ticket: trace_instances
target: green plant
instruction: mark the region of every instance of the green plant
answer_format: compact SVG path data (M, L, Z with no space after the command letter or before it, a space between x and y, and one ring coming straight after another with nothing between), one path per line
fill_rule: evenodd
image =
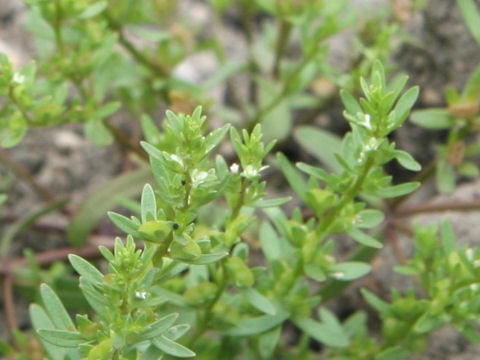
M414 229L415 251L410 260L397 252L404 264L395 270L415 280L423 292L393 290L389 297L362 288L363 299L378 312L381 325L377 333L367 326L368 316L362 309L345 318L331 310L329 301L337 299L350 284L372 272L371 262L384 245L396 248L395 232L401 229L398 219L426 209L402 204L432 173L430 165L412 181L401 183L384 168L394 160L408 173L422 170L411 154L396 148L391 135L405 123L420 92L415 86L405 91L407 76L394 76L394 66L384 67L396 46L401 23L389 8L371 14L364 23L357 21L348 1L210 0L215 32L206 39L202 29L171 21L176 16L189 24L188 15L178 10L177 1L113 1L29 0L28 28L35 33L39 54L38 62L16 70L6 56L0 55L0 94L5 100L0 111L0 139L4 148L16 146L30 129L80 122L87 137L97 145L109 145L114 140L134 156L135 169L107 182L83 202L73 215L65 206L69 200L59 200L0 150L0 161L32 187L46 203L14 219L0 240L0 255L6 256L18 234L40 226L43 217L61 210L70 222L61 232L74 247L37 255L25 250L24 257L0 264L5 286L4 301L13 341L0 343L0 351L9 359L162 359L181 358L218 359L313 359L322 356L334 360L402 360L426 350L428 335L450 324L472 342L478 342L478 250L456 247L452 226L443 222L440 237L436 227ZM413 112L414 123L450 130L447 144L440 148L437 170L441 191L454 190L454 168L473 177L479 172L473 162L451 161L452 157L477 153L477 145L461 146L477 128L479 70L475 71L462 93L447 91L448 109L430 109ZM190 56L206 49L213 52L220 68L199 83L180 79L174 69ZM239 18L247 45L245 60L231 62L221 36L225 16L229 11ZM350 131L341 138L309 123L338 98L342 101ZM347 29L355 30L348 72L328 64L327 40ZM30 313L35 336L17 330L12 292L14 282L19 293L32 302ZM301 161L293 165L284 153L268 156L274 147L291 152L290 139L323 163L321 167ZM281 206L292 200L289 196L273 198L267 194L276 192L269 174L279 168L296 197L293 210ZM97 246L92 239L106 212L111 222L125 235ZM145 140L140 146L114 124L117 111L142 128ZM473 36L478 35L473 2L458 0ZM217 85L227 85L229 101L213 104L208 95ZM247 97L236 93L236 79L247 74ZM338 242L347 237L353 240L350 254L339 254ZM159 107L170 107L160 129L154 121ZM209 119L224 121L213 130L197 104L202 104ZM292 55L289 47L299 47L298 55ZM64 261L68 259L80 281ZM416 1L414 6L424 6L426 1Z

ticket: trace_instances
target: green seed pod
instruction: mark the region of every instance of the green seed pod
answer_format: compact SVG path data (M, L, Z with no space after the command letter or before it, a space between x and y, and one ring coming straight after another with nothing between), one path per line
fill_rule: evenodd
M187 303L192 306L201 306L214 299L217 292L217 285L213 283L209 282L204 282L188 290L184 293L184 297Z
M139 226L138 230L145 240L150 241L156 243L160 243L164 241L174 228L175 224L172 225L172 223L167 221L161 220L156 220L150 221L144 223Z
M112 340L113 339L109 338L102 341L96 346L92 348L89 352L87 360L101 360L105 359L110 358L109 354L113 349L113 345Z
M215 305L212 310L213 315L212 320L211 326L220 330L224 328L228 328L237 324L240 319L239 311L235 308L223 301L218 301Z
M255 280L252 272L241 258L236 256L232 256L227 259L225 263L225 267L226 267L228 274L234 283L238 287L249 287L253 286Z
M183 245L176 241L173 242L170 248L170 252L171 256L175 259L188 261L193 260L199 257L202 253L200 246L196 242L189 238L186 241L186 245Z

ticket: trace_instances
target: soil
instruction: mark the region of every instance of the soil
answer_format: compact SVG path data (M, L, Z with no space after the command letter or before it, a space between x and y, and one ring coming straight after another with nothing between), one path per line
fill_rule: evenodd
M399 49L395 59L399 67L410 75L410 82L421 86L421 95L418 107L444 106L444 88L451 86L460 89L480 60L480 48L467 31L454 0L431 0L425 10L412 16L404 25L413 41ZM64 126L54 129L32 130L19 146L5 152L7 156L25 168L40 184L60 197L71 197L69 208L73 212L87 195L123 171L125 156L115 146L103 148L95 147L83 137L81 128L77 126ZM35 49L31 36L21 27L25 20L25 6L18 0L0 0L0 52L6 52L17 66L25 65L34 57ZM431 337L429 353L414 359L451 360L471 360L480 359L480 347L468 343L452 329L446 328ZM412 125L407 125L395 134L395 139L399 146L413 154L420 162L425 163L434 156L436 146L445 134L424 131ZM466 214L450 213L417 216L416 220L423 224L437 223L444 218L450 219L455 227L460 243L477 247L480 228L476 212ZM392 266L399 262L392 248L387 246L374 263L375 271L366 281L373 281L386 290L392 286L402 291L412 284L392 271ZM63 235L25 232L16 237L11 249L9 256L20 256L23 249L28 247L38 252L68 245ZM40 204L38 196L23 181L15 181L8 190L9 200L5 214L12 218L19 217L31 211L33 204ZM176 69L176 74L192 81L198 81L215 72L217 63L210 53L195 55ZM424 201L441 202L449 199L470 200L479 197L480 182L463 185L449 197L440 196L430 199L435 192L433 184L411 201ZM226 24L223 39L230 57L240 60L246 57L246 48L244 40L235 24L235 14L229 14L233 24ZM356 286L348 290L333 307L338 314L365 307ZM192 11L192 15L197 24L206 24L212 20L204 1L184 0L185 11ZM335 63L340 64L345 57L345 45L349 43L348 34L332 41L332 56L336 57ZM21 299L17 305L20 328L28 328L27 303ZM388 6L388 0L352 0L355 6ZM44 220L60 227L67 225L68 215L57 214L52 218ZM216 102L228 98L228 89L220 86L211 96ZM398 241L401 249L407 254L412 252L411 239L401 236ZM329 115L323 114L314 122L334 126L334 122ZM6 329L2 314L0 318L0 338L8 338ZM245 81L239 79L239 91L241 95L245 88ZM0 165L0 174L6 175L7 169Z

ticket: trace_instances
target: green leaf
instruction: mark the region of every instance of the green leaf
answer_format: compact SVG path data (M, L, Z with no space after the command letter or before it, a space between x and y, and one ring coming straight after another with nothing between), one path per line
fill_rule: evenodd
M354 240L363 245L374 248L379 249L383 248L383 244L373 237L355 228L351 229L348 233Z
M389 311L390 309L390 305L386 302L373 293L367 290L362 288L361 293L364 298L370 305L371 306L380 313L385 313Z
M152 157L158 160L163 161L164 156L161 150L160 150L156 147L146 142L142 141L140 143L143 149Z
M183 358L187 358L197 356L194 352L187 348L175 342L164 336L160 336L152 341L153 345L167 354L177 357Z
M221 143L225 136L228 132L230 128L230 126L231 125L227 124L222 127L215 130L208 135L205 139L206 155L212 152Z
M445 220L444 220L441 225L441 237L443 248L445 252L445 254L449 255L451 253L456 250L456 239L454 230L452 225L449 221Z
M298 171L294 168L286 157L281 153L277 153L277 161L279 166L286 178L289 184L301 199L305 202L307 201L307 190L308 188L306 183Z
M36 304L31 304L29 308L29 312L33 327L37 330L40 329L52 329L56 328L42 307ZM52 360L64 360L66 357L66 351L64 348L60 348L50 343L45 341L41 337L40 340L46 351Z
M44 307L46 312L56 329L65 330L70 330L75 329L74 324L64 306L61 301L52 289L46 284L41 284L40 289L40 293Z
M337 318L335 314L323 306L319 311L320 318L325 325L329 327L330 331L337 336L341 340L342 344L349 343L349 338L342 325Z
M367 210L362 210L357 216L356 224L355 224L358 228L367 229L373 228L381 224L384 220L385 216L382 211L374 209L365 209Z
M112 144L113 140L113 136L104 124L101 119L93 119L88 121L84 126L86 136L91 142L97 146L107 146Z
M255 289L253 288L246 288L241 290L242 295L249 301L252 306L268 315L276 315L276 310L273 304L264 296Z
M436 178L437 186L439 191L444 194L448 194L454 191L456 182L456 178L455 171L452 165L442 159L438 161L436 168Z
M146 340L157 337L165 333L175 322L178 317L178 313L174 313L167 315L156 321L145 328L140 334L141 338Z
M262 359L263 360L268 360L273 358L273 354L276 348L281 336L282 328L283 327L279 326L259 336L258 341L258 350Z
M443 129L448 129L452 127L454 123L451 115L448 110L444 108L429 108L431 109L419 110L412 112L411 119L412 122L417 125L429 129L434 129L438 130Z
M272 227L269 222L263 222L260 228L260 242L264 256L266 257L269 262L283 257L284 253L284 242Z
M70 254L68 257L71 264L74 269L86 280L94 284L103 282L104 276L96 267L91 264L86 260L74 254Z
M142 132L147 142L152 144L157 145L161 142L162 135L158 128L155 124L154 122L147 114L142 115L141 119Z
M123 105L119 102L111 102L107 104L98 109L95 113L96 117L100 118L98 119L103 119L108 117L112 115L118 111L121 107Z
M323 282L325 281L327 277L325 272L321 266L319 264L315 263L305 263L303 267L305 274L312 279L318 282Z
M111 221L121 230L128 234L132 234L133 236L138 237L139 233L138 232L138 227L139 227L135 222L120 214L119 214L112 212L108 212L107 214Z
M285 204L289 202L292 198L290 197L280 197L282 198L267 199L263 200L259 200L248 206L250 206L256 208L267 208L280 206Z
M182 261L190 264L197 265L204 265L217 262L222 259L228 256L230 254L227 252L217 252L219 253L202 254L195 258L196 259L182 260Z
M377 196L381 198L392 198L401 196L409 194L416 190L420 187L421 183L417 182L408 182L410 183L405 183L388 187L376 191L371 195Z
M410 113L411 109L415 103L418 97L419 93L419 88L420 87L416 86L411 88L402 95L395 106L393 110L395 114L395 120L394 122L395 128L400 127L407 118Z
M164 336L174 341L180 338L190 329L190 325L188 324L178 324L180 325L173 326L165 332Z
M85 9L78 17L80 19L88 19L98 15L106 9L108 5L108 1L101 1L94 3Z
M336 280L343 281L350 281L355 280L364 276L368 274L371 270L371 265L361 262L345 262L335 265L330 268L330 275L334 277Z
M248 69L248 64L231 61L228 61L215 71L214 75L208 79L203 82L202 87L207 91L211 90L218 85L223 84L229 79L234 76Z
M462 15L469 30L476 41L480 46L480 14L478 8L473 0L457 0L457 3L460 8Z
M361 107L357 101L349 92L345 90L340 90L341 99L347 112L356 117L357 113L363 113L363 111Z
M312 126L300 126L295 129L294 136L298 143L309 153L319 160L334 172L341 172L342 168L334 154L340 153L342 145L342 141L335 135L331 134L331 133Z
M150 169L147 166L140 169L122 174L90 194L77 211L67 230L67 236L71 244L76 247L83 246L86 242L88 236L105 217L106 212L116 207L118 196L120 194L124 197L132 197L138 195L142 186L147 182L152 180ZM119 214L118 217L113 216L118 220Z
M278 94L279 90L275 88L276 84L266 83L260 83L259 94L261 108L268 109L262 112L259 121L262 125L265 143L275 139L280 141L288 136L291 132L292 122L291 113L286 99L280 98ZM283 99L284 100L278 101L279 99Z
M316 340L322 343L331 347L338 348L344 348L348 346L349 342L348 338L341 327L340 328L322 323L316 321L310 318L301 318L297 319L294 319L294 323L302 330L307 334Z
M320 180L325 181L329 178L329 174L323 169L318 167L316 167L300 162L296 164L297 168L309 175Z
M383 351L375 357L375 360L404 360L410 357L411 356L411 352L407 349L400 346L396 346L388 348L387 349Z
M268 315L242 320L235 328L224 331L224 335L235 336L247 336L259 334L269 330L277 326L285 321L289 316L288 312L276 310L278 311L275 315Z
M61 330L39 329L38 332L39 336L44 340L52 344L60 347L71 348L75 348L84 343L86 343L80 333Z
M433 316L427 312L426 312L422 315L421 315L415 323L413 328L415 332L422 334L426 334L431 332L445 325L445 320L441 320L442 318L437 316Z
M141 199L141 217L142 223L153 220L157 220L157 208L155 196L154 191L150 184L146 184L143 189Z
M400 150L395 150L394 155L397 160L405 169L413 171L417 171L421 170L421 165L408 153L404 151Z

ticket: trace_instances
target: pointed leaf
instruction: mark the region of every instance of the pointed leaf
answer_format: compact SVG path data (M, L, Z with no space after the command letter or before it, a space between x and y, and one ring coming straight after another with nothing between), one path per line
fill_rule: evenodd
M243 296L249 301L252 306L261 311L269 315L276 315L276 310L273 304L264 296L255 289L253 288L246 288L241 291Z
M91 264L86 260L74 254L70 254L68 257L70 262L75 270L86 280L92 283L103 283L104 276L96 267Z
M68 313L59 298L55 293L46 283L40 285L40 293L45 310L56 329L65 330L71 330L75 328L74 324Z
M312 126L299 126L294 132L294 137L305 150L319 160L334 172L340 172L342 168L334 154L341 152L342 143L341 139L331 133Z
M60 347L71 348L76 348L83 343L86 343L80 333L61 330L39 329L38 332L39 336L44 340L52 344Z
M361 262L345 262L336 265L330 268L331 276L340 281L350 281L355 280L368 274L371 270L371 265Z
M156 321L148 326L142 331L141 336L142 339L149 339L157 337L161 335L167 331L175 322L178 317L179 313L174 313L167 315Z
M316 340L322 343L331 347L339 348L343 348L347 347L349 343L348 339L342 330L337 332L338 328L330 326L324 323L321 323L309 318L301 318L299 319L295 319L294 322L298 327L310 336Z
M153 220L157 220L157 208L155 196L154 191L150 184L146 184L143 189L141 199L141 217L142 223Z
M391 198L398 197L412 193L420 187L421 183L417 182L408 182L410 183L405 183L388 187L376 191L372 194L381 198Z
M355 228L351 229L348 233L354 240L363 245L378 249L381 249L383 246L383 244L373 237Z
M429 108L431 109L419 110L412 112L411 119L412 122L417 125L429 129L434 129L438 130L443 129L448 129L452 127L454 123L452 117L447 109L443 108Z
M187 348L171 340L164 336L160 336L152 341L155 346L167 354L177 357L183 358L187 358L197 356L194 352Z

